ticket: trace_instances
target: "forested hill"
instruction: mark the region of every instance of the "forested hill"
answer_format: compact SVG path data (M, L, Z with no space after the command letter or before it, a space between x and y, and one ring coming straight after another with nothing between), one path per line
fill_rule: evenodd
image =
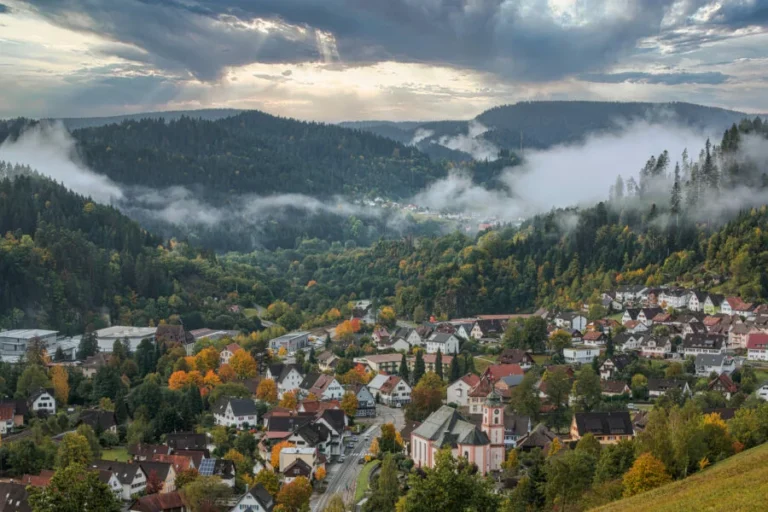
M369 133L335 126L276 117L257 111L248 111L235 116L212 121L184 117L170 122L156 119L131 120L98 127L80 129L73 132L86 162L92 169L121 183L157 187L198 185L204 193L236 194L253 193L261 195L280 193L301 193L317 197L339 194L378 194L389 197L409 197L435 179L446 175L445 168L433 163L416 149Z
M197 110L164 111L154 112L149 112L102 117L80 118L65 118L59 119L69 130L73 130L81 128L95 127L118 123L129 120L138 121L142 119L162 119L169 121L180 119L182 117L186 117L198 119L215 120L236 115L244 111L240 109L201 109Z

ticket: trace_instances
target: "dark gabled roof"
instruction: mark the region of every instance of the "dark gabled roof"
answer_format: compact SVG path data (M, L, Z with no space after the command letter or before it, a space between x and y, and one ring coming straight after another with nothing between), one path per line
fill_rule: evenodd
M0 482L0 512L31 512L31 508L28 502L28 494L25 485L13 482Z
M307 464L303 459L297 458L282 471L283 475L290 477L295 477L302 476L309 477L312 473L312 467Z
M217 476L225 480L229 480L235 478L235 468L233 460L223 459L216 459L214 465L212 475Z
M253 378L241 379L233 381L234 383L243 385L247 389L252 393L250 394L256 394L257 389L261 379L260 377L251 377Z
M103 460L94 460L91 466L95 469L110 471L114 474L120 483L124 485L131 485L138 471L143 471L140 465L123 462Z
M593 412L575 413L574 417L576 422L579 435L583 436L589 433L596 435L606 436L615 435L633 435L634 433L631 418L629 412L623 411L615 411L611 412Z
M314 418L314 415L294 415L290 416L272 416L268 421L268 431L273 432L293 432L302 426L312 422Z
M308 390L312 388L319 378L321 374L316 372L309 372L304 378L299 387L304 390Z
M476 323L484 333L499 333L503 332L504 328L503 324L500 320L494 319L482 319L476 321Z
M176 433L166 434L166 443L174 450L206 450L208 442L206 434L199 434L192 432L185 433Z
M503 364L519 364L525 362L532 362L533 360L531 355L523 350L519 349L513 349L509 348L502 351L499 357L499 362Z
M516 413L509 413L505 411L504 416L505 433L521 436L528 434L531 423L529 416L523 415Z
M725 421L735 418L736 408L706 408L701 410L703 414L719 414L721 419Z
M186 506L181 494L177 491L166 493L158 493L144 496L136 500L130 507L130 511L147 512L163 512L168 510L181 509Z
M720 294L715 294L711 293L707 295L707 296L712 304L716 307L720 306L724 299L725 299L724 295Z
M46 389L40 388L36 390L36 391L29 395L27 401L30 406L34 403L34 401L40 397L45 394L47 394L53 397L53 392L54 391Z
M256 499L267 512L271 511L274 505L274 502L272 497L262 484L257 484L247 492Z
M670 389L675 388L683 389L687 383L683 380L665 379L648 379L647 387L649 391L654 391L665 392Z
M254 401L246 398L220 397L213 408L213 413L223 415L226 411L228 404L231 406L233 414L236 416L250 416L257 415L257 408Z
M689 348L711 349L720 350L725 340L725 336L717 334L705 333L695 333L686 336L683 341L683 349Z
M307 443L311 447L315 446L320 443L325 442L328 438L329 432L326 426L322 424L310 423L303 425L296 430L296 434L302 437Z
M191 458L196 468L199 468L203 460L209 456L209 452L206 448L206 450L175 450L173 454L174 455Z
M521 437L516 443L516 447L521 449L528 450L535 448L540 448L545 449L558 436L550 430L542 423L538 425L528 434Z
M170 454L170 448L168 445L158 444L148 444L140 443L138 444L132 444L128 446L127 450L129 454L135 457L146 457L150 458L156 454Z
M97 426L103 431L108 430L117 425L115 414L113 411L93 410L86 410L81 412L80 416L77 423L79 424L83 423L91 427L94 431L98 431Z
M738 388L731 378L724 372L710 382L708 386L708 389L712 390L719 384L726 392L730 393L734 393L738 391Z
M437 332L433 334L428 338L428 342L443 344L447 343L453 335L447 333Z
M294 368L301 376L301 372L295 364L281 364L274 364L269 366L269 371L272 376L277 384L283 381Z
M335 431L339 432L343 431L346 425L345 421L346 417L346 413L342 410L338 409L327 409L322 414L319 419L325 420Z
M158 477L161 481L165 481L172 467L172 464L164 462L148 461L141 461L137 463L142 469L147 476L148 479L152 471L156 473Z
M601 386L603 393L621 394L627 391L627 384L623 381L619 381L605 380L601 382Z
M421 422L415 421L407 421L406 419L406 424L400 432L401 436L406 442L410 442L410 437L412 432L421 425Z

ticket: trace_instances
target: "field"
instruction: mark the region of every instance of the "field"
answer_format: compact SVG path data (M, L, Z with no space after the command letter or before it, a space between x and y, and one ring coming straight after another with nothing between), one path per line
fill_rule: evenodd
M764 498L768 492L768 445L762 445L732 457L707 469L689 478L672 483L657 489L628 499L621 500L595 510L602 512L675 512L722 511L735 512L762 511L768 509Z
M379 465L380 461L378 460L373 460L373 461L366 463L358 476L355 490L354 503L358 503L365 495L369 487L370 476L373 470Z
M479 355L474 357L474 362L476 371L481 374L491 365L496 363L498 359L498 356L486 355Z
M126 462L131 460L131 456L127 452L127 447L118 447L102 451L102 460L108 460Z

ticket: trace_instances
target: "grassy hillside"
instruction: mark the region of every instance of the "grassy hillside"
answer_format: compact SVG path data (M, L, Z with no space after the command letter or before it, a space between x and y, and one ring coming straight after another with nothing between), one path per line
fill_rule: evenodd
M763 445L737 455L715 465L704 471L689 478L669 484L653 491L636 496L632 498L618 501L595 510L602 512L647 512L719 511L724 510L731 512L766 510L765 496L768 492L768 445Z

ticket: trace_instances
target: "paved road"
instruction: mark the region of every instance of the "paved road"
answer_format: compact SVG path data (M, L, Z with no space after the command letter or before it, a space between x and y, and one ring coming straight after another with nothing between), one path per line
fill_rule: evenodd
M383 423L394 423L398 431L404 427L405 423L403 410L377 405L377 415L374 419L374 424L363 433L353 448L345 451L346 455L345 463L331 464L328 473L328 486L326 492L321 495L313 495L311 502L311 508L313 512L321 512L325 507L332 496L337 493L341 493L345 503L351 501L354 495L357 478L363 466L358 463L358 459L366 454L372 440L380 435L380 428ZM365 440L366 435L370 435L370 440Z

